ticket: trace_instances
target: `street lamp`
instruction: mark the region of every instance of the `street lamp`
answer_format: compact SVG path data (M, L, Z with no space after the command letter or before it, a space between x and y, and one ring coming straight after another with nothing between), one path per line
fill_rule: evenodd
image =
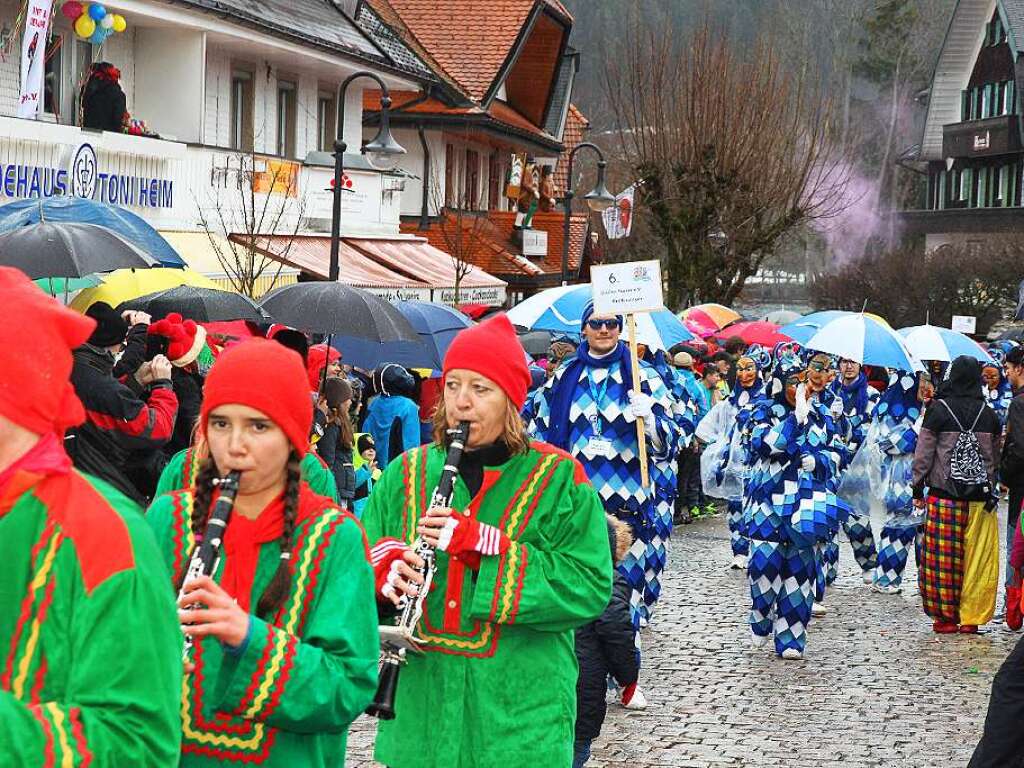
M339 261L342 196L342 183L344 167L344 154L348 146L343 139L345 99L347 89L354 80L365 76L377 82L381 92L380 107L380 125L377 135L360 149L370 165L381 171L392 171L406 151L392 136L389 125L389 114L391 103L388 88L380 77L370 71L360 71L350 76L339 86L337 98L337 136L333 146L334 167L333 200L329 280L335 282L339 279L340 267Z
M590 142L582 142L574 147L570 153L568 159L566 190L563 197L564 211L564 224L561 272L561 285L568 285L569 252L571 221L571 205L574 194L572 187L573 181L573 164L576 153L580 150L586 148L593 150L598 156L597 168L598 172L595 187L582 198L593 212L602 212L615 203L615 198L608 190L605 183L606 161L599 147Z

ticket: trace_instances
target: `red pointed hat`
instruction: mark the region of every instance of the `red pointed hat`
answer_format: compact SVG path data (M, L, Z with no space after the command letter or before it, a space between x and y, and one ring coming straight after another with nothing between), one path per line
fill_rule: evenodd
M168 346L167 357L175 367L184 367L195 361L201 352L205 343L207 334L205 329L190 319L185 321L180 313L170 313L166 317L151 324L148 329L148 334L162 336L168 340Z
M8 267L0 267L0 314L5 319L0 324L0 415L36 434L45 434L52 431L62 435L66 429L85 421L85 411L70 382L73 349L85 343L96 326L95 320L68 309L36 287L22 271Z
M460 331L449 347L444 360L443 371L445 378L452 369L462 369L474 371L495 382L519 410L524 406L531 379L526 362L526 354L508 317L503 313L494 316L473 327Z

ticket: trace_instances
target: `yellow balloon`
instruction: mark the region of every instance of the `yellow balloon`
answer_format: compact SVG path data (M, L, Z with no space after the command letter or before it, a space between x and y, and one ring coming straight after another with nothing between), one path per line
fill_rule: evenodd
M127 26L125 18L122 15L116 14L113 17L113 27L112 27L114 31L120 33L125 31Z
M76 32L79 37L87 39L93 35L96 29L96 23L86 12L76 20L74 27Z

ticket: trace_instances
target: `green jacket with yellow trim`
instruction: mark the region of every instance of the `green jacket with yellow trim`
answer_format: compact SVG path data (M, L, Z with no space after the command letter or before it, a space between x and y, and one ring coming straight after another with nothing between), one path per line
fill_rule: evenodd
M154 499L168 492L191 488L194 484L199 468L199 463L196 459L195 448L191 447L175 454L164 467L159 478ZM318 455L311 451L304 456L301 462L302 479L308 484L313 492L337 502L338 494L334 477Z
M314 494L303 484L289 565L292 569L291 589L279 612L270 621L251 615L250 634L240 654L228 653L216 638L197 639L193 651L194 672L186 677L181 691L182 766L262 765L295 768L343 767L348 726L369 704L376 689L379 644L372 572L368 563L366 541L358 521L327 499ZM147 512L147 520L155 533L166 567L168 591L186 566L195 542L189 526L193 497L189 491L178 491L158 498ZM251 593L254 601L264 590L280 563L280 546L277 540L261 545ZM228 557L223 552L214 579L219 581Z
M75 471L45 476L18 470L0 489L0 736L0 765L32 767L66 766L170 768L178 763L180 736L179 704L182 673L182 640L172 596L153 541L136 505L106 483Z
M474 515L480 522L496 526L511 540L501 555L483 556L476 561L437 553L437 572L417 631L426 653L410 656L400 675L393 721L379 723L375 759L393 768L492 768L500 765L563 768L572 764L577 674L573 629L599 617L610 599L612 569L604 511L599 498L576 460L547 444L534 442L526 454L513 456L500 466L485 467L482 488L472 501L461 477L456 479L453 509ZM410 545L415 537L415 522L425 512L446 458L440 447L424 446L407 452L389 464L374 490L362 520L376 554L394 545L393 538Z

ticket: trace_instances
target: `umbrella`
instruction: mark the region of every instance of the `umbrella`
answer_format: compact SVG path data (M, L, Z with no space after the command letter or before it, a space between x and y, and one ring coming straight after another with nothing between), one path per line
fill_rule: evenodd
M262 323L270 320L252 300L240 294L218 289L186 285L182 285L132 299L118 306L119 311L127 309L143 310L156 319L162 318L173 312L177 312L185 318L201 323L241 320Z
M583 309L592 296L590 283L547 289L532 296L511 309L507 314L513 324L527 330L543 330L556 333L580 334ZM659 311L636 314L637 340L652 349L667 350L681 342L692 341L695 337L672 312L662 307Z
M64 278L41 278L34 281L42 290L55 297L59 294L67 294L99 285L101 281L98 277L90 275L89 276Z
M803 346L843 358L851 359L863 364L892 368L904 371L923 371L923 366L907 347L902 337L889 327L861 313L841 312L839 316L826 322Z
M490 314L502 311L500 307L496 307L491 305L480 303L465 303L458 306L459 311L474 321L480 321Z
M92 273L107 272L126 267L148 268L157 264L155 260L112 231L98 225L74 223L38 223L0 234L0 265L17 267L33 279L48 277L81 277Z
M808 314L793 322L781 326L779 332L787 336L803 346L826 322L848 313L836 310L827 310Z
M716 303L704 303L690 308L684 311L684 321L689 312L699 313L711 319L711 323L717 329L721 329L733 322L741 320L742 316L736 311L723 305Z
M789 337L779 332L779 325L763 321L746 321L730 325L719 333L720 338L736 336L748 344L757 344L771 348L778 343L792 341Z
M972 357L983 363L993 363L992 358L978 343L961 333L945 328L926 324L926 325L904 328L897 331L905 339L906 347L920 360L933 360L949 362L960 356L965 355Z
M88 199L71 196L54 196L41 199L37 198L14 201L0 207L0 232L5 232L44 221L51 223L79 223L99 225L114 232L156 260L163 266L180 268L186 266L179 254L150 224L136 214L126 209Z
M421 367L441 368L445 354L458 332L473 325L467 316L447 305L418 301L402 301L395 304L398 310L408 321L419 336L421 341L434 356L434 364Z
M548 353L552 340L552 334L547 331L529 331L519 335L519 340L525 351L530 355L534 357L543 357Z
M377 343L406 341L419 343L419 336L405 317L394 305L370 292L336 282L319 281L290 284L276 288L262 299L260 307L277 322L306 332L347 336Z
M801 317L800 313L790 310L776 310L766 314L760 319L766 322L774 323L780 326L797 321Z
M189 269L154 268L145 270L124 269L100 276L101 284L93 288L84 290L69 305L78 311L83 312L94 303L102 301L114 307L138 297L155 293L182 285L189 285L214 289L218 288L217 283L201 274Z

